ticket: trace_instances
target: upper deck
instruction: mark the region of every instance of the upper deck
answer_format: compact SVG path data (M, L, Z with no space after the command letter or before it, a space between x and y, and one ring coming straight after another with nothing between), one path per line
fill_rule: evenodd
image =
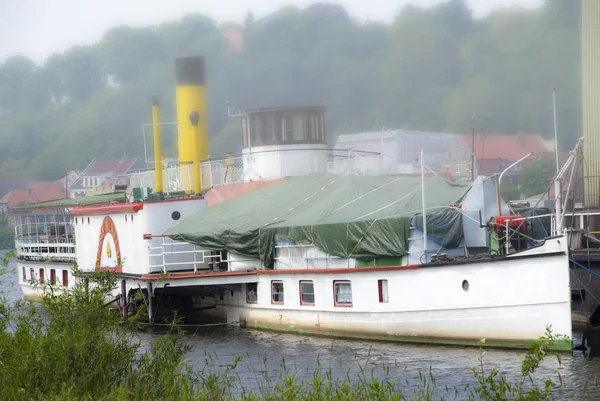
M15 227L15 246L18 260L39 261L62 261L73 262L76 260L75 253L75 240L73 227L70 221L62 222L34 222L19 225Z

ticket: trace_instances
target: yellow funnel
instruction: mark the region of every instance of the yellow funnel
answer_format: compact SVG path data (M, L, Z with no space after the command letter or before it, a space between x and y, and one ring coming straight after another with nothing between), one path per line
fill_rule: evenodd
M176 96L178 131L178 156L180 165L191 167L196 155L198 160L205 160L208 156L207 118L206 105L206 97L204 83L204 59L200 57L185 57L176 59ZM193 168L183 169L180 178L183 187L191 189L191 185L194 181L193 176L201 173ZM193 127L190 123L189 117L191 112L199 112L198 127ZM194 172L189 174L190 169Z

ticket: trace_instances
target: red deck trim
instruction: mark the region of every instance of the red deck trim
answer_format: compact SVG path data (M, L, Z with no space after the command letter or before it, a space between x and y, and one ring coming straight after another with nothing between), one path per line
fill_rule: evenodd
M127 203L123 204L118 204L99 206L81 206L74 208L70 210L70 214L77 216L99 214L107 214L120 213L131 212L135 213L142 209L143 209L143 203Z
M407 270L418 269L420 266L416 264L412 265L401 266L379 267L357 268L340 268L318 269L304 269L282 270L259 270L257 274L267 274L265 275L275 274L343 274L365 272L390 271Z
M200 196L189 197L183 198L172 198L159 200L145 201L143 202L149 204L168 203L182 201L201 200L205 199L204 196L200 195Z
M205 278L227 276L263 275L290 274L348 274L364 272L398 271L419 269L420 265L414 264L414 265L382 267L358 268L341 268L319 269L305 269L283 270L259 270L245 271L223 272L173 273L170 274L167 280L185 279L194 278ZM140 280L153 281L160 279L165 280L163 273L157 273L153 274L148 274L140 276Z

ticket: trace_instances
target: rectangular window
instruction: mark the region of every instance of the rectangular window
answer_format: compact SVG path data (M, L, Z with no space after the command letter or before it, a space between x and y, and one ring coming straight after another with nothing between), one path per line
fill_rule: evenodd
M456 172L457 174L461 173L461 162L459 161L457 162L456 163Z
M243 139L243 145L244 147L248 147L248 142L249 136L247 119L249 118L245 117L242 117L241 122L241 127Z
M311 116L305 116L304 119L305 136L304 138L305 140L309 140L313 139L313 132L315 132L312 125L311 120Z
M55 269L51 269L50 272L50 281L51 285L55 285L56 283L56 273Z
M296 141L305 141L304 120L303 116L293 116L292 121L293 119L293 140Z
M275 304L283 304L284 302L284 286L282 281L272 281L271 284L271 291L272 303Z
M26 275L26 271L24 266L22 266L22 276L23 282L26 282L27 280Z
M33 268L30 268L30 280L34 280L35 279L35 275L34 270Z
M293 140L293 121L291 116L287 116L282 119L283 123L283 141L289 141Z
M44 274L44 270L45 269L41 268L39 270L39 282L40 284L44 284L45 280Z
M62 284L64 287L68 287L69 279L69 275L68 270L62 270Z
M334 306L351 307L352 305L352 289L350 281L334 281Z
M258 298L257 289L257 283L247 283L246 286L246 302L249 303L253 304L257 303Z
M268 136L266 132L266 128L264 116L253 116L252 118L253 124L252 128L253 138L253 143L258 144L264 144L268 140Z
M271 116L271 123L273 131L273 142L278 143L282 142L282 121L281 117L277 116L273 116L272 118Z
M312 281L300 281L300 305L315 305L314 289L314 285Z
M389 302L388 293L388 280L378 280L378 284L379 302L382 303L387 303Z

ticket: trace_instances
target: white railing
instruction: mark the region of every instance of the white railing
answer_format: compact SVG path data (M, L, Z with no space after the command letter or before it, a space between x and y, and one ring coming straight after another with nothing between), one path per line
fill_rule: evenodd
M201 189L204 190L216 187L242 182L244 173L243 160L243 156L228 158L204 160L200 164L200 169ZM194 190L193 171L193 165L188 163L166 166L163 169L163 191L168 194L173 192L190 191ZM134 173L130 175L130 187L146 187L155 190L155 170L147 170Z
M174 241L167 237L155 237L151 239L151 243L148 248L149 256L149 269L150 273L161 272L165 273L177 271L190 271L197 272L200 270L209 270L214 262L220 262L210 251L206 251L186 242Z
M375 176L394 172L386 167L380 154L378 153L349 150L333 150L328 152L327 171L332 174L343 174L358 175Z
M17 258L28 260L45 260L60 259L75 260L75 240L72 225L67 222L45 222L43 223L31 223L15 226L15 246L17 254Z
M324 150L295 149L272 151L280 153L279 168L276 176L261 177L254 171L260 163L254 158L263 157L270 152L261 152L239 156L205 160L200 163L201 190L205 190L246 181L250 178L259 179L270 179L296 175L298 169L295 161L290 161L291 165L287 165L286 160L296 160L299 155L306 158L306 163L318 163L317 152L324 152ZM378 153L344 150L326 150L326 159L320 169L317 165L313 166L313 172L324 171L334 174L376 175L393 173L393 169L384 166ZM189 163L180 163L169 165L167 161L163 169L163 191L167 193L193 190L193 165ZM129 178L130 187L146 187L155 190L155 169L132 173ZM314 151L315 157L311 158L307 151Z
M160 272L165 273L181 271L187 271L196 273L202 271L231 271L240 270L240 268L247 269L249 263L256 265L257 260L239 257L234 257L227 253L228 257L224 257L224 253L220 251L213 251L201 249L193 244L181 241L175 241L163 235L152 236L148 247L149 257L149 269L150 273L155 273Z

